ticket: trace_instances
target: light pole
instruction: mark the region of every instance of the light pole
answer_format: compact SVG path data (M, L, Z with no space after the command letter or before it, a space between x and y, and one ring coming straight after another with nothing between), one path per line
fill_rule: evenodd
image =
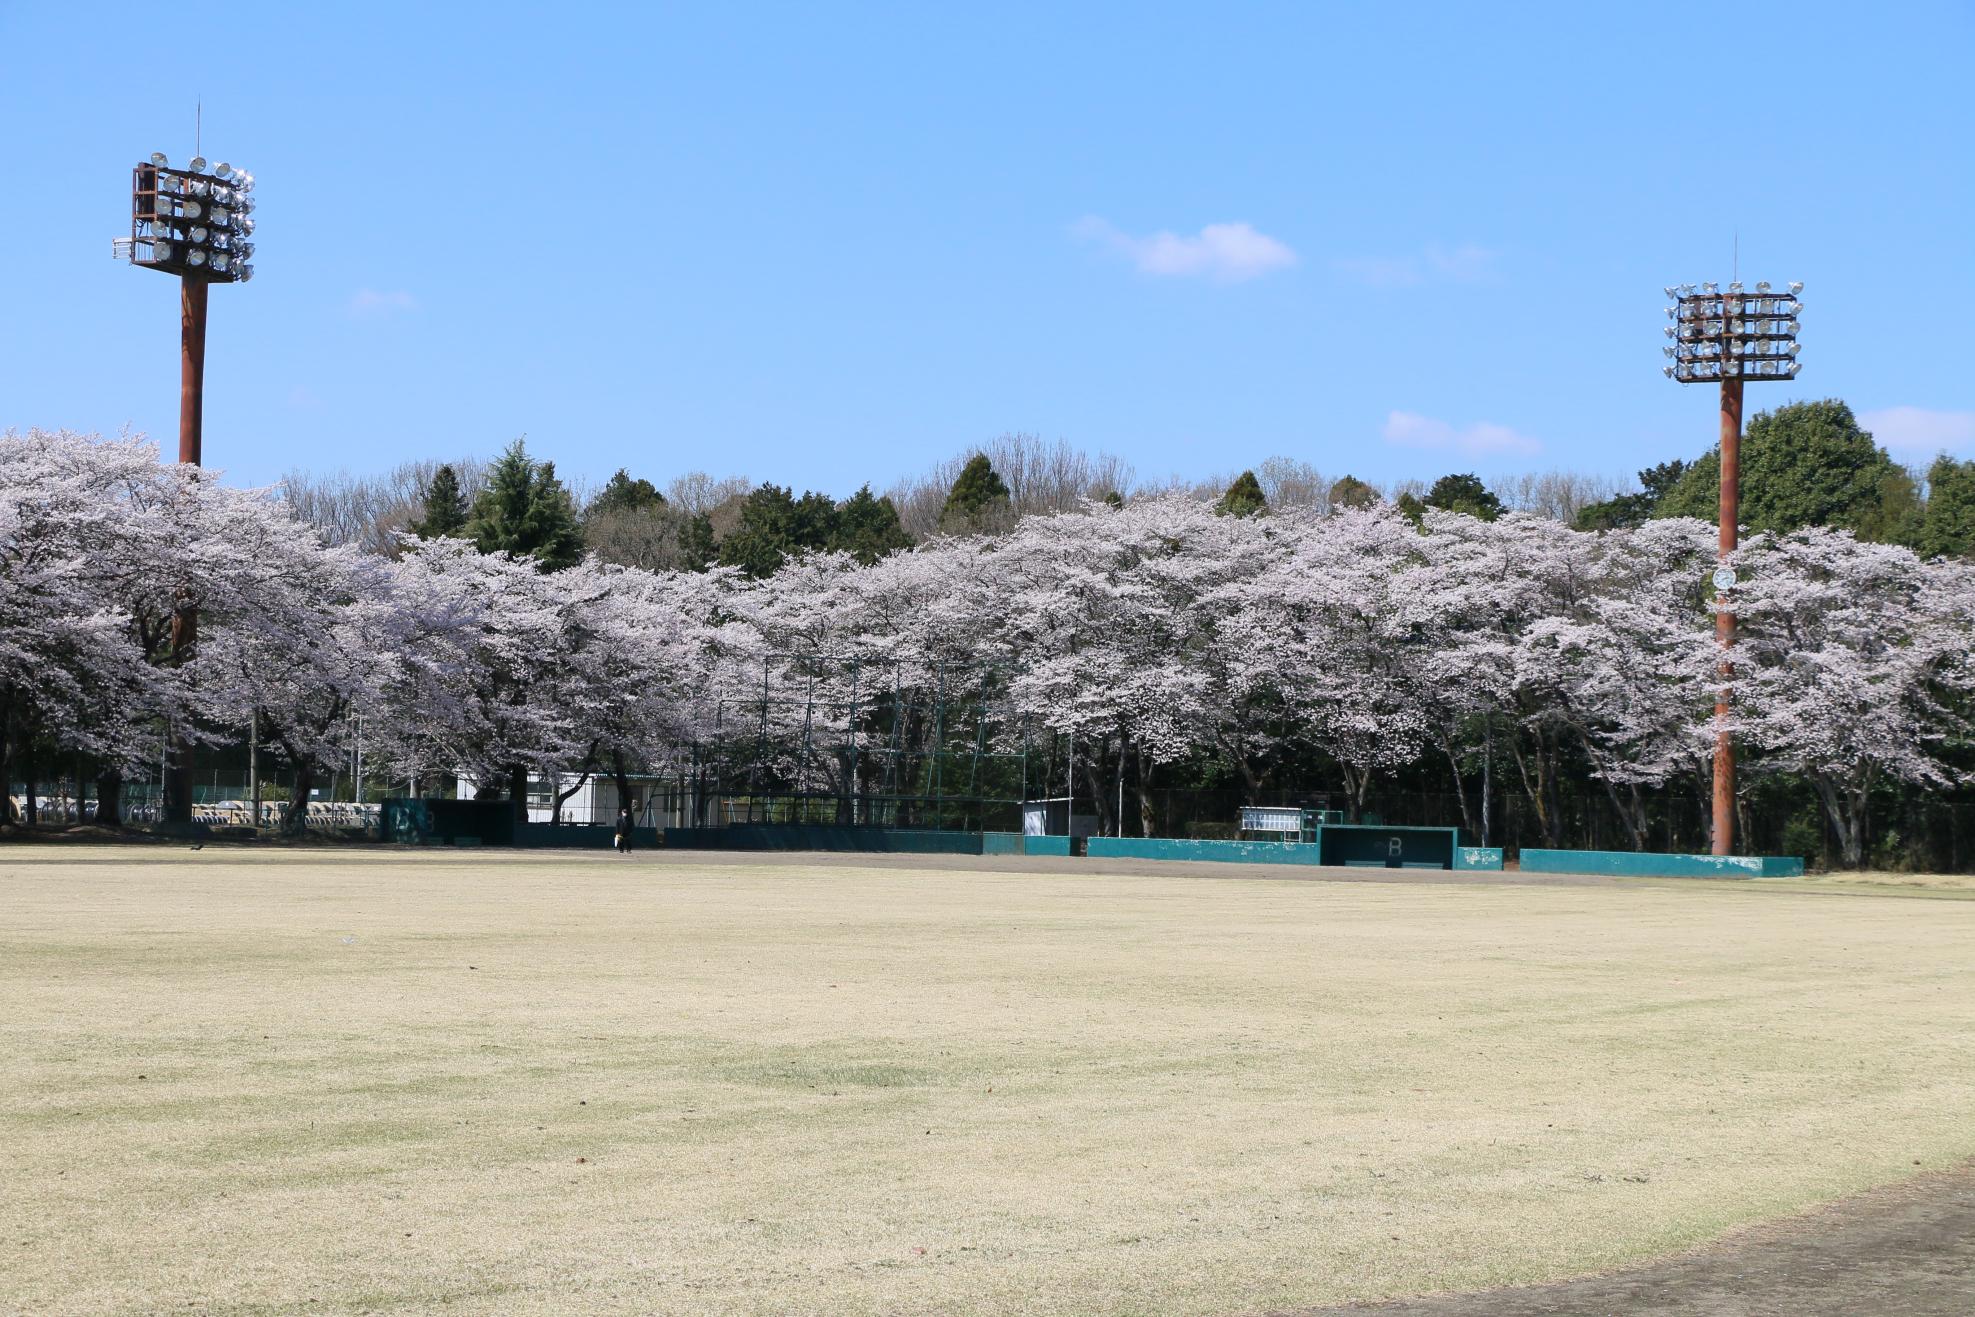
M1712 854L1731 855L1734 841L1735 753L1729 722L1732 665L1726 656L1735 639L1735 617L1731 609L1735 574L1727 561L1738 546L1739 500L1739 454L1745 381L1793 379L1797 375L1802 282L1790 282L1787 294L1774 293L1767 282L1758 282L1752 292L1733 281L1724 294L1716 283L1679 285L1662 290L1674 302L1665 309L1671 323L1663 331L1672 342L1662 350L1672 361L1662 372L1681 384L1715 382L1720 385L1718 547L1719 565L1711 578L1716 590L1715 630L1721 657L1715 708L1715 753L1712 799Z
M115 239L112 254L138 266L178 276L181 283L181 387L178 461L195 465L201 464L204 367L208 293L212 283L248 282L253 276L253 175L222 163L209 170L206 159L195 155L184 169L171 168L164 153L156 153L133 169L130 237ZM190 824L192 811L190 745L176 734L165 780L164 822ZM187 603L174 614L172 642L174 661L181 661L196 645L197 610Z

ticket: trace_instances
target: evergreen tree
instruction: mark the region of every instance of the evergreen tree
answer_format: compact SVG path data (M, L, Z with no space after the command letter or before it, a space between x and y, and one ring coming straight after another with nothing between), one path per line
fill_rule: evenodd
M487 486L480 495L464 531L482 553L504 552L534 558L545 573L567 567L582 559L583 543L572 499L555 474L553 462L538 462L527 456L523 442L517 439L490 468Z
M1740 518L1747 530L1784 532L1813 525L1889 536L1914 533L1917 498L1910 482L1893 478L1904 473L1858 423L1849 406L1837 398L1786 405L1750 420L1740 446ZM1654 516L1690 516L1712 521L1718 520L1720 472L1718 447L1692 464L1654 510Z
M1361 508L1368 507L1379 501L1379 494L1375 488L1351 475L1347 474L1329 486L1327 501L1332 507Z
M423 494L421 517L411 528L422 540L459 535L468 520L468 508L455 471L451 465L442 465L437 469Z
M867 483L836 509L835 527L828 547L850 553L867 566L894 552L912 547L912 538L901 526L896 508L890 497L876 497Z
M665 507L666 500L651 482L642 478L632 479L624 468L620 468L591 500L583 512L586 519L621 513L647 512Z
M1261 514L1267 511L1266 499L1255 474L1252 470L1244 470L1230 485L1215 506L1216 512L1222 515L1233 515L1239 517Z
M951 533L963 533L984 528L1004 518L1010 508L1010 491L985 454L976 454L965 465L950 490L940 517L941 528Z
M1483 521L1496 521L1504 510L1501 500L1473 473L1447 474L1434 482L1424 499L1424 506L1471 515Z
M770 576L790 558L804 552L829 548L837 533L837 508L829 496L808 491L798 500L789 488L765 483L753 491L741 505L739 525L718 544L718 560L756 578Z
M1922 556L1975 556L1975 458L1961 461L1942 453L1928 471L1929 492L1918 547Z
M790 554L826 549L832 546L838 534L839 517L838 506L827 494L807 490L795 503L789 536Z
M711 517L704 511L690 518L686 523L681 536L680 556L689 569L696 571L704 571L718 560L718 547Z
M1687 462L1677 459L1638 471L1641 492L1621 494L1603 502L1588 504L1580 509L1573 523L1576 530L1589 531L1636 528L1652 517L1659 504L1678 483L1688 469Z

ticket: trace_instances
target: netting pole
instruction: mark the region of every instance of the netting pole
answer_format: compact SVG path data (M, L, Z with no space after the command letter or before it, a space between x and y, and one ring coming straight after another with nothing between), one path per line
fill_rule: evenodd
M851 825L856 826L859 820L858 757L857 723L859 714L859 703L861 668L860 661L854 658L851 662L852 679L850 708L846 731L849 738L849 768L847 786L850 796Z
M935 806L943 826L944 820L943 763L942 759L944 724L944 663L935 664L936 688L934 710L934 732L932 746L934 776L933 791Z

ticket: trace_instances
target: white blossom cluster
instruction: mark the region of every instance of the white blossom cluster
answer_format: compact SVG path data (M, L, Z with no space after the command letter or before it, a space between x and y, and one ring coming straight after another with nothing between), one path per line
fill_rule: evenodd
M455 540L406 541L395 558L324 546L268 492L231 489L200 469L161 462L149 443L30 431L0 438L0 680L9 741L28 735L140 771L168 726L194 738L239 740L250 717L291 762L330 762L351 713L365 717L367 755L400 777L461 772L487 782L520 767L544 773L612 760L669 770L719 732L722 704L746 699L778 663L794 674L804 655L869 658L907 686L953 683L944 694L995 703L1012 717L1149 764L1218 753L1246 774L1290 746L1326 755L1360 800L1376 775L1432 754L1459 768L1489 738L1540 812L1568 764L1585 765L1644 844L1647 788L1705 769L1721 672L1713 615L1714 527L1686 519L1591 535L1516 513L1493 523L1431 510L1418 527L1390 506L1236 518L1180 493L1025 519L1004 535L940 539L865 567L846 555L813 555L760 582L726 571L660 574L586 561L556 574ZM1874 779L1947 787L1975 683L1975 569L1826 531L1752 537L1736 558L1735 724L1758 770L1797 773L1814 783L1837 828L1858 827ZM173 653L172 615L197 609L197 643Z

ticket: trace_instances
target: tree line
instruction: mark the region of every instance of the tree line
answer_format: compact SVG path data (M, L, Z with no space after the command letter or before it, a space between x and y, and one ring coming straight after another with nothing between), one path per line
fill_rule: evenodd
M1196 480L1143 480L1121 459L1015 433L998 438L878 494L868 482L846 500L786 486L690 473L663 488L622 468L598 489L564 485L551 462L536 462L519 441L497 460L413 461L375 478L291 472L281 483L286 502L329 540L395 554L400 534L452 534L474 519L477 544L537 552L529 527L513 520L524 509L558 545L550 555L560 565L585 552L620 565L666 570L735 566L760 578L802 552L846 551L867 562L940 535L1005 531L1023 516L1075 510L1090 499L1113 501L1175 491L1249 510L1354 508L1385 500L1416 518L1425 507L1464 512L1487 520L1517 510L1592 531L1634 527L1657 516L1716 517L1718 453L1660 464L1638 471L1636 490L1605 477L1562 471L1516 473L1485 480L1471 471L1377 486L1347 474L1332 480L1304 461L1276 456L1248 470ZM1975 552L1975 461L1942 455L1924 468L1905 468L1878 446L1841 400L1791 404L1753 418L1743 442L1743 520L1750 530L1838 527L1870 541L1900 544L1930 557ZM505 515L476 516L476 504L493 482Z
M1152 831L1158 791L1227 784L1241 794L1320 788L1357 811L1397 788L1430 783L1473 837L1511 804L1543 843L1572 845L1592 804L1638 848L1667 849L1662 816L1707 794L1717 660L1711 620L1714 529L1670 503L1690 477L1684 469L1642 517L1606 518L1602 530L1508 507L1481 482L1459 475L1393 499L1332 481L1329 504L1272 503L1261 472L1239 474L1211 498L1189 488L1099 492L1058 511L1012 516L1015 491L984 452L955 471L935 534L912 547L889 496L699 489L697 510L676 509L702 559L659 570L607 560L589 540L597 523L684 503L625 473L580 502L519 444L479 472L432 467L414 516L383 552L320 532L281 491L236 490L139 442L33 431L0 439L0 781L32 780L34 762L86 760L110 822L125 778L146 772L168 739L237 744L251 726L292 775L297 801L346 749L353 716L363 718L367 756L394 777L428 783L453 773L503 787L519 808L530 775L683 771L732 728L718 714L754 698L765 672L818 683L806 657L857 656L892 666L900 694L932 688L998 714L989 736L1074 739L1079 787L1115 833ZM1799 801L1838 861L1866 863L1888 798L1963 799L1975 764L1969 717L1975 690L1975 567L1965 558L1864 538L1859 525L1756 528L1739 556L1734 690L1749 800ZM190 606L201 616L196 643L174 649L172 616ZM1955 496L1943 481L1921 506L1921 535ZM739 503L709 542L691 523ZM1869 488L1833 477L1800 499Z

